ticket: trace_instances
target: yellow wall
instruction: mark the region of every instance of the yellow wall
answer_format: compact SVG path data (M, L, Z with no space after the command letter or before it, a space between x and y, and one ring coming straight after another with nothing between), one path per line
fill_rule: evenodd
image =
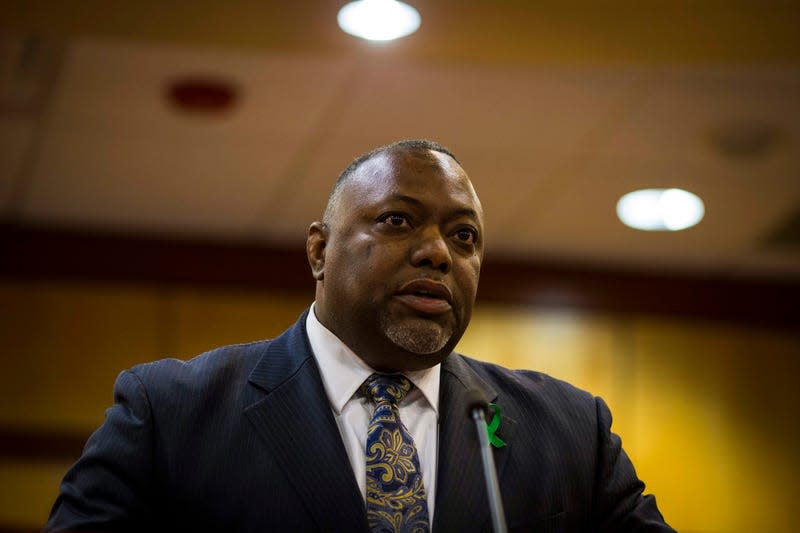
M567 380L606 399L615 415L614 430L623 437L623 444L669 522L681 532L795 532L800 516L794 497L800 487L800 389L796 386L800 368L800 333L788 334L742 327L663 318L590 315L485 307L473 318L473 327L460 343L459 350L512 367L537 369Z
M798 429L800 393L794 383L800 367L800 333L776 332L736 326L639 316L571 313L479 305L469 331L459 346L459 351L511 367L539 369L605 397L615 416L614 428L670 523L682 532L789 532L800 519L792 498L798 489ZM311 287L306 295L263 293L230 290L90 284L0 282L0 343L6 350L0 362L0 427L88 432L101 422L117 372L134 364L166 356L188 357L221 344L274 336L291 324L310 301ZM34 528L44 523L67 462L17 461L0 458L0 527Z

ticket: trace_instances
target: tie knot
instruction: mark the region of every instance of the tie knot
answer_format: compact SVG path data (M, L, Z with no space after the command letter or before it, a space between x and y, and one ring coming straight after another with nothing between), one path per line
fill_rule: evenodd
M369 398L375 403L388 403L393 405L397 405L401 402L412 387L410 380L404 376L399 374L376 374L371 375L364 383L365 391Z

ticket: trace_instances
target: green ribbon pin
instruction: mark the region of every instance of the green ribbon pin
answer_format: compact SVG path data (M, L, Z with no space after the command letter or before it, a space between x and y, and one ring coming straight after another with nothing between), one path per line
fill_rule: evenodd
M501 448L506 446L506 442L496 435L496 433L500 425L501 411L499 405L493 403L489 403L490 408L492 408L494 413L492 419L487 424L487 433L490 444L496 448Z

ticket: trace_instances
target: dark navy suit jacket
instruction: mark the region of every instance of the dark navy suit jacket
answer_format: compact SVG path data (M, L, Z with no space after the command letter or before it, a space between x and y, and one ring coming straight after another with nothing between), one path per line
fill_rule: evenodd
M45 530L91 531L367 531L365 507L307 339L304 313L293 327L275 340L219 348L189 361L167 360L141 365L120 374L115 387L115 404L107 412L105 422L88 440L82 456L65 477ZM652 497L642 495L643 488L616 435L610 433L611 416L604 402L565 383L536 372L512 371L453 353L443 362L440 389L438 478L433 532L489 531L491 526L474 425L467 415L466 391L477 387L502 410L498 434L508 445L493 450L509 529L524 531L673 531L664 524Z

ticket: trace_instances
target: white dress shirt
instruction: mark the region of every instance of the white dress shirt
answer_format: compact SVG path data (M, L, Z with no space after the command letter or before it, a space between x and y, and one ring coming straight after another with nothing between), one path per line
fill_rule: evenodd
M321 374L324 387L348 454L355 477L361 490L362 495L366 500L366 456L365 451L367 432L373 411L373 406L359 390L364 381L375 371L316 319L313 304L306 320L306 328L310 343ZM431 368L419 371L402 373L415 385L399 406L400 418L414 440L419 457L428 504L429 518L432 524L435 498L438 438L438 412L440 364Z

